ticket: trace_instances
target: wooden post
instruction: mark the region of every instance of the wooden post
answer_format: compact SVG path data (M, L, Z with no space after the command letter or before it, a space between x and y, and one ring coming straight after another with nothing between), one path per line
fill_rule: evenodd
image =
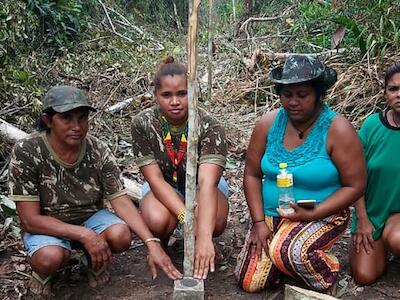
M188 130L188 143L187 154L186 177L186 190L185 194L186 212L184 230L184 277L193 277L194 269L194 246L195 242L194 229L194 214L196 190L197 168L197 157L198 153L197 149L198 141L198 125L197 102L198 98L196 84L197 52L198 9L199 11L200 0L190 0L192 3L189 18L188 41Z
M188 56L188 144L187 153L185 197L186 209L186 213L184 227L184 278L174 282L174 287L173 300L204 300L204 281L200 279L194 279L194 254L195 244L194 221L194 214L196 190L197 168L197 157L198 153L197 149L199 132L198 125L197 100L198 100L196 81L197 53L197 41L198 11L201 0L189 0Z
M213 0L208 0L208 82L207 93L208 101L212 102L211 101L212 95L212 68L213 48L213 21L214 13L213 15L214 10L213 5Z

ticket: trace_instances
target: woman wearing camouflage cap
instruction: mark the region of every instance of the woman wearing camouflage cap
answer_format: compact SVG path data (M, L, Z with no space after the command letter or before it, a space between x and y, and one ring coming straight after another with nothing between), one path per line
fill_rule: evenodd
M351 124L343 117L330 110L323 102L326 92L336 81L336 72L319 61L317 57L306 55L291 55L286 60L284 66L273 69L270 77L280 98L282 108L266 114L256 124L248 147L244 177L245 194L252 220L252 226L237 265L236 276L243 289L250 292L275 285L279 280L279 275L283 273L304 282L312 289L331 292L338 278L339 264L338 259L328 251L346 230L350 218L349 207L363 192L365 185L365 167L361 145ZM276 181L280 163L286 163L289 171L293 174L293 188L295 201L302 200L315 200L316 206L310 210L291 202L292 214L285 214L278 209L278 190Z
M89 111L94 110L81 90L68 86L56 86L49 90L44 99L44 107L39 126L41 131L18 142L13 149L10 166L9 190L11 199L15 200L23 231L23 240L33 272L30 287L33 292L39 294L50 294L50 278L69 260L72 249L82 249L86 254L86 258L89 284L93 287L105 283L109 278L107 268L111 262L113 253L123 252L129 248L131 241L131 231L135 232L145 243L148 248L150 267L155 277L157 265L173 280L181 276L161 247L157 238L153 237L134 205L126 194L117 164L112 154L105 144L87 134ZM115 211L115 215L104 208L104 200L108 200Z

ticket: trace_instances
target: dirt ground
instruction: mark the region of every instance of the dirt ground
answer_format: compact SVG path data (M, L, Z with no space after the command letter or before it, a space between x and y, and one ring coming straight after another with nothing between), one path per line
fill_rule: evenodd
M89 288L85 277L73 261L61 272L56 277L53 287L54 295L53 299L71 300L76 299L172 299L173 287L173 282L160 273L156 279L152 281L149 269L147 265L145 248L142 242L136 239L132 244L131 249L125 253L115 256L111 270L111 281L103 287L94 289ZM240 212L241 205L234 203L231 207L229 224L224 234L215 240L220 256L217 266L217 271L205 281L205 289L206 299L283 299L283 284L277 290L265 291L255 294L246 293L236 286L233 272L237 255L240 250L248 225L247 220L243 222ZM352 281L349 275L347 247L349 243L349 234L347 234L335 245L333 250L340 259L342 268L340 279L340 286L342 290L341 299L400 299L400 290L398 285L399 277L399 261L391 257L387 272L377 283L368 287L358 287ZM29 274L29 268L19 271L24 260L21 244L16 244L13 248L0 255L0 269L6 265L10 268L8 280L3 276L1 282L3 286L1 299L37 299L28 294L26 290L27 277L21 274ZM181 270L183 258L183 241L177 241L169 250L175 263ZM295 282L285 277L282 282L302 286L300 282ZM14 288L4 289L4 284L12 285L9 281L13 281Z

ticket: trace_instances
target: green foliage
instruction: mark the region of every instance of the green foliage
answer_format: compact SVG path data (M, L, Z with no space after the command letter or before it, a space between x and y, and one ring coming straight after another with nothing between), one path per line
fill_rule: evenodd
M230 23L230 22L239 20L242 15L244 14L245 10L244 1L239 0L235 0L235 1L230 0L228 1L218 1L215 6L217 14L222 21ZM234 15L234 11L236 15L236 20L233 20Z
M45 42L58 47L65 47L69 48L73 46L73 42L78 36L81 28L80 19L82 11L82 1L76 0L26 0L27 8L33 12L38 17L41 34L37 37L39 43Z
M371 56L379 56L383 58L387 49L398 50L399 48L400 22L400 2L397 0L388 0L360 1L358 0L354 2L354 6L358 7L360 11L355 10L353 6L349 3L346 12L344 13L345 17L352 20L355 24L350 27L354 29L357 25L359 30L354 33L359 34L357 41L362 54L364 55L368 53Z
M331 40L333 33L338 25L346 28L346 35L340 47L358 47L362 56L366 55L383 57L388 49L395 50L399 50L400 28L400 2L397 0L376 0L366 1L360 0L352 1L348 0L346 1L341 1L339 7L332 7L330 2L326 1L326 4L322 4L317 1L301 1L298 7L298 19L291 28L291 32L295 34L297 38L294 45L295 51L314 51L318 48L330 48Z
M315 49L328 48L330 47L330 38L334 29L332 26L324 26L324 24L331 23L331 19L335 13L329 6L321 4L315 1L305 1L298 6L299 15L299 20L294 23L291 29L292 33L299 37L298 41L295 45L295 48L299 51L315 51Z
M363 55L367 52L367 46L364 38L363 37L363 33L360 29L356 21L347 17L339 16L341 17L339 17L335 19L335 23L336 23L346 28L352 36L355 42L357 42L360 50Z
M34 15L27 11L24 3L20 1L13 1L9 0L3 2L0 6L0 69L10 62L10 60L14 59L23 53L37 25L37 20Z
M173 0L139 0L135 1L127 0L119 0L115 2L125 11L130 12L138 18L147 23L155 23L159 26L167 26L172 28L176 28L177 21L181 23L183 27L187 27L188 9L189 1ZM176 13L175 15L174 8L174 3L176 8Z

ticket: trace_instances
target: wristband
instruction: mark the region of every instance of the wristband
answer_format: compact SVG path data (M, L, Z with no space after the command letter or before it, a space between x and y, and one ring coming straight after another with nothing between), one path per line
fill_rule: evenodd
M180 224L184 224L185 222L185 211L180 212L177 216L177 218Z
M159 238L153 237L147 239L143 242L146 244L150 242L155 242L159 243L161 242Z

